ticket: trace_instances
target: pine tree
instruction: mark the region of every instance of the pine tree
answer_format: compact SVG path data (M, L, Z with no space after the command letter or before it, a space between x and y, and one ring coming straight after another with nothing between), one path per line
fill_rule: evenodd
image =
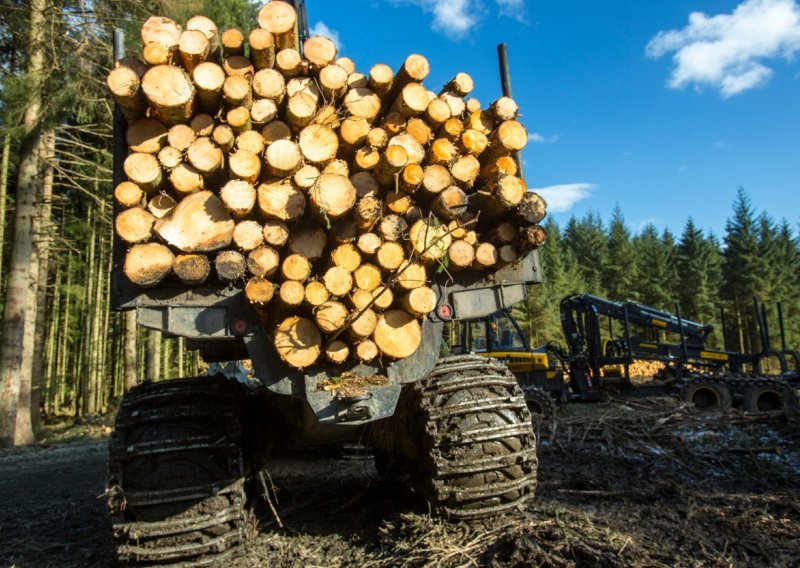
M584 291L590 293L602 296L605 292L602 281L602 275L608 258L607 239L602 220L597 213L589 212L580 221L573 217L568 222L565 232L566 247L575 259L582 280L585 286Z
M635 290L640 302L646 305L661 309L672 310L672 295L667 284L669 280L669 274L668 251L659 235L656 227L652 224L648 224L633 240L633 246L636 257L636 269L638 276Z
M608 230L608 253L607 262L603 270L603 286L610 298L616 300L637 299L632 294L637 277L635 262L635 256L631 240L631 234L625 223L624 216L618 203L612 215Z
M677 288L677 297L680 304L683 317L703 323L716 321L718 309L721 257L713 237L706 239L701 231L690 217L685 226L677 248L676 265L680 284Z

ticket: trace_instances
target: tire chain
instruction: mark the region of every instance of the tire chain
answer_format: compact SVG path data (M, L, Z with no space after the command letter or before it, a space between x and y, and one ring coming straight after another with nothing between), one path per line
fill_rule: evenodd
M198 566L216 566L242 553L249 526L248 514L245 510L244 465L240 441L241 435L238 412L241 394L237 385L228 379L204 377L200 379L181 379L158 383L146 383L130 391L122 403L109 444L109 474L108 491L114 537L120 562L131 566L168 566L172 568L186 568ZM149 455L181 455L187 452L201 453L227 464L227 478L196 484L187 478L184 488L138 491L126 490L125 469L132 460ZM128 437L138 425L171 422L205 420L207 424L224 425L206 436L176 437L154 443L130 443ZM179 503L194 503L175 516L153 521L137 521L135 515L149 507L168 507Z
M527 405L516 379L503 364L496 360L467 355L441 359L427 379L416 384L422 412L426 420L425 429L430 441L429 455L433 462L432 474L433 505L449 519L476 519L496 515L519 508L532 497L535 489L537 464L536 442ZM519 439L520 449L501 455L484 455L477 459L452 460L447 458L447 449L459 445L499 443L512 438ZM468 417L501 410L514 417L514 423L469 431L448 432L448 423L455 416ZM489 482L477 487L463 487L452 483L453 476L488 473L502 471L512 476L514 471L523 473L515 478L498 482ZM471 399L456 406L443 406L437 403L437 397L468 389L482 389L500 395L488 400ZM479 507L464 507L464 503L480 503Z

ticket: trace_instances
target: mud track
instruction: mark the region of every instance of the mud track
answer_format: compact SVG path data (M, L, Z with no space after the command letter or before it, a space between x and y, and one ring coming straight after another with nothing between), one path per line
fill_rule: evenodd
M269 466L279 499L276 508L285 527L281 530L268 508L259 511L259 533L244 556L233 563L232 567L389 566L797 566L800 549L800 422L779 417L760 423L735 412L724 416L699 416L668 401L574 406L564 408L555 431L548 423L540 425L538 498L525 512L488 523L448 525L431 519L415 495L401 485L379 482L370 459L356 455L346 458L305 454L286 458ZM113 553L103 494L106 460L104 441L0 452L0 566L33 567L114 566Z

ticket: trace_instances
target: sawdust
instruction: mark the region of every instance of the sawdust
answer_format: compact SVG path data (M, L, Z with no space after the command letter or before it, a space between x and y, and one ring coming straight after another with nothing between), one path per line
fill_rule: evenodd
M321 381L317 385L317 389L329 392L333 395L337 395L344 398L366 395L369 387L382 386L389 384L389 379L384 375L379 374L363 375L358 375L352 372L345 372L340 375Z

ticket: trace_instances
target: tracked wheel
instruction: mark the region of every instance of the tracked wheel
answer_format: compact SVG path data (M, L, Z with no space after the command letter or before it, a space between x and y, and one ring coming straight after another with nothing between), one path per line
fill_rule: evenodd
M788 410L790 406L792 398L789 389L785 387L777 385L758 385L747 388L744 392L743 409L747 412L753 414L766 414L778 412L784 412Z
M555 417L556 411L556 406L555 402L548 392L542 388L529 386L524 388L524 396L529 410L533 419L546 420Z
M115 544L121 564L131 566L169 566L174 567L217 566L240 553L250 526L250 517L246 507L239 413L242 397L239 384L223 378L199 378L145 384L130 391L123 400L109 444L109 467L108 490Z
M514 376L500 362L476 356L460 356L442 359L427 379L414 386L423 433L420 441L423 452L420 469L416 474L416 485L436 513L451 519L474 519L496 515L519 508L532 497L535 489L537 465L536 442L525 398Z
M683 400L693 405L700 410L709 411L724 411L731 407L732 399L732 395L730 390L727 386L710 381L698 381L686 385L682 390L681 395Z

